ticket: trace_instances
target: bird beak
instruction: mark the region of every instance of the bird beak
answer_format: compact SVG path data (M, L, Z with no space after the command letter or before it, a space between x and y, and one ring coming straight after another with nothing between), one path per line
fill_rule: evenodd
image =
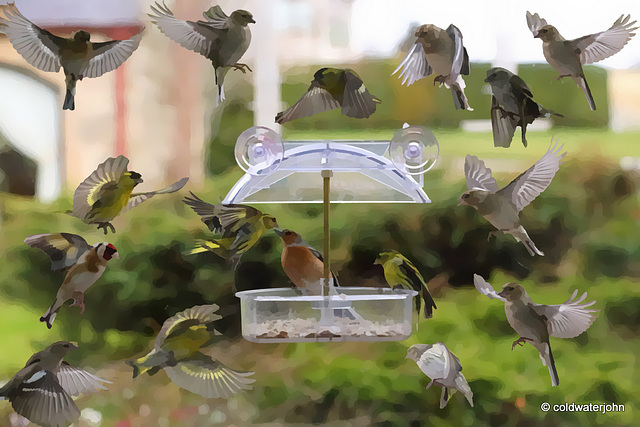
M378 259L376 259L373 264L374 265L379 265L380 263Z
M489 79L488 81L489 78L488 77L483 80L485 83L489 83Z
M409 355L407 354L404 359L407 360L405 359L409 359Z
M534 36L534 38L540 38L540 32L537 32Z
M77 342L70 342L70 344L72 344L75 348L75 349L79 348L79 346Z
M249 22L252 23L256 23L256 22L252 17Z
M282 230L278 228L274 228L274 232L280 236L281 237L285 236L284 235L284 234L283 230Z
M117 252L116 252L112 255L113 256L111 257L119 260L120 258Z
M497 295L503 298L505 298L504 294L502 293L505 291L501 291L497 293Z
M460 198L456 201L460 202L456 205L458 206L461 206L466 205L465 201L461 198Z

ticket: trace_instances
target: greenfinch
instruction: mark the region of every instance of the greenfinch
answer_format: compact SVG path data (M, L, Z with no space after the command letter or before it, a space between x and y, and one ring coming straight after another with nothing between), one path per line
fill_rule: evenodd
M154 375L162 368L174 384L191 392L196 393L206 398L227 398L245 389L250 389L254 380L247 377L255 373L234 370L227 367L218 361L200 352L201 348L215 342L220 334L212 328L211 323L221 318L216 312L219 307L214 304L196 306L181 312L166 320L156 338L153 350L143 357L127 362L133 369L133 378L143 374Z
M225 99L223 84L226 73L232 68L240 70L244 73L248 70L252 71L249 66L238 62L250 45L251 32L247 24L256 23L251 13L245 10L236 10L228 17L219 6L214 6L202 14L206 21L183 21L174 17L173 13L163 2L162 6L157 2L151 8L154 14L148 14L163 34L183 47L201 54L211 61L215 71L217 87L217 105Z
M526 16L528 26L534 37L543 40L543 53L548 63L560 73L559 79L570 76L583 91L591 110L596 110L596 106L584 75L582 65L598 62L619 52L636 33L632 33L639 27L633 27L636 21L629 22L630 16L621 15L608 30L569 40L564 39L555 27L547 24L546 20L540 17L537 13L533 14L527 11Z
M108 158L105 162L101 163L93 173L81 183L75 191L72 211L67 212L88 224L97 224L99 229L103 229L105 236L108 228L115 234L115 227L110 223L117 215L134 207L156 195L177 192L187 183L188 178L184 178L164 189L149 192L132 194L134 187L143 182L141 175L136 172L127 170L129 160L121 155L116 158Z
M257 243L264 231L278 227L276 218L271 215L263 213L259 210L247 205L235 204L219 204L213 205L203 201L191 192L191 197L185 197L184 203L191 207L201 218L202 222L214 233L223 236L218 239L198 240L195 248L189 250L186 254L193 254L210 251L223 258L228 259L236 269L242 255Z
M397 251L381 252L374 263L383 267L384 275L387 282L392 289L409 289L417 291L419 294L416 300L416 311L420 314L421 302L421 298L424 302L424 318L431 318L433 315L433 310L437 308L435 302L430 294L425 281L416 267L405 257Z
M90 41L90 34L83 30L77 31L72 38L64 38L56 36L34 24L22 15L14 3L9 3L0 7L5 17L0 19L0 31L5 33L16 50L28 63L45 72L58 72L62 66L65 75L66 87L66 94L63 105L63 110L75 110L74 98L77 81L86 78L96 78L121 66L133 53L137 49L142 37L142 31L126 40L114 40L96 43Z
M382 101L371 94L355 71L348 69L323 68L314 73L314 79L305 94L292 106L276 115L275 122L281 124L293 120L314 115L318 113L340 108L343 115L356 118L367 118L375 112L377 104Z

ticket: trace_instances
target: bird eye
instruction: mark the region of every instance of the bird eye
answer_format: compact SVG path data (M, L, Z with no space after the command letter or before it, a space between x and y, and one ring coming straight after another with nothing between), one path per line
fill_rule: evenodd
M64 344L63 347L65 348L69 348L69 345L68 344Z
M284 234L288 236L292 234L291 231L287 231L288 232L284 232L286 233Z
M508 289L506 290L513 291L514 289L514 287L510 286L506 288Z
M545 33L549 30L546 29L541 30L542 33Z
M466 199L470 197L470 194L465 194L461 197L464 199Z

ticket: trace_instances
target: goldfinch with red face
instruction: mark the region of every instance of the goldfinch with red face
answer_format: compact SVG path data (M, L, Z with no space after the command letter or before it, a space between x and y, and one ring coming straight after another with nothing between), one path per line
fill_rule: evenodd
M58 72L61 67L64 71L67 90L62 110L75 110L74 98L76 83L85 77L92 78L98 77L121 66L133 53L137 48L142 37L142 31L127 40L113 40L105 42L95 43L90 42L90 34L83 30L76 32L72 38L64 38L56 36L34 24L22 15L14 3L0 6L5 18L0 17L0 31L5 33L16 50L25 60L38 69L47 72Z
M75 343L60 341L31 356L24 368L14 375L12 379L0 388L0 399L8 399L17 413L35 424L45 427L64 427L76 421L80 417L80 412L73 400L73 396L107 389L100 383L112 383L79 368L74 367L63 361L67 353L78 348Z
M120 259L116 249L112 244L105 242L91 246L80 236L68 233L57 233L55 234L44 234L32 235L25 238L25 243L30 246L39 249L50 257L52 262L52 271L70 267L64 280L57 293L55 301L40 319L41 322L45 322L48 328L51 328L58 311L69 298L74 300L72 306L80 306L82 314L85 308L83 302L84 292L100 278L104 271L109 260L113 258Z
M193 254L210 251L223 258L229 259L235 270L242 255L257 243L265 230L279 227L275 217L263 213L259 210L247 205L235 204L219 204L213 205L205 202L192 193L190 198L185 196L184 203L191 207L201 218L202 222L214 233L223 235L220 239L198 240L196 247L186 253Z
M220 333L211 327L211 323L221 318L216 312L219 307L214 304L208 305L194 306L166 320L156 338L153 350L143 357L127 362L133 369L133 378L146 373L152 376L162 368L174 384L191 392L199 394L206 398L227 398L246 389L251 389L250 384L256 381L247 377L255 373L234 370L227 367L220 362L202 353L200 349L216 341Z
M73 210L67 212L88 224L97 224L99 229L103 229L106 236L108 227L115 234L115 227L110 223L117 215L134 207L156 195L176 192L186 184L189 178L184 178L164 189L149 192L132 194L134 187L143 182L140 174L136 172L127 170L129 160L121 155L116 158L109 158L98 166L96 170L78 186L74 193Z

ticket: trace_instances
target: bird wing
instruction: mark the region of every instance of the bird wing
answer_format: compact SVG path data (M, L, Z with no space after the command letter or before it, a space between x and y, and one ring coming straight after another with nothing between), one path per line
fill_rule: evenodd
M108 390L102 383L112 384L109 381L94 375L82 369L72 366L63 361L56 375L58 380L63 389L71 396L75 396L91 392L96 392L99 390Z
M121 212L127 211L158 194L166 194L175 192L179 190L185 186L189 179L187 176L169 186L160 190L142 193L131 194L129 200Z
M475 156L467 155L465 159L465 175L467 182L467 186L469 190L478 189L494 192L499 190L496 180L492 177L490 168L486 168L484 162Z
M410 86L418 80L430 76L433 72L432 68L429 66L422 43L418 41L416 42L396 69L393 71L392 75L396 74L398 71L402 70L398 76L398 78L402 79L402 85Z
M196 22L180 20L174 17L173 12L163 3L161 6L157 1L155 6L151 5L151 9L155 14L147 14L154 19L153 23L157 25L161 32L169 38L183 47L196 52L206 57L212 49L215 41L219 36L215 23L212 23L200 21Z
M538 34L539 29L544 26L548 25L547 21L539 16L538 13L531 14L528 10L526 14L527 25L534 36Z
M342 111L341 109L342 114L356 118L366 118L372 115L376 110L377 103L380 103L380 100L373 96L368 90L361 79L352 72L347 71L345 74L346 80L343 98Z
M70 396L59 383L55 374L45 370L37 370L35 373L26 378L9 393L9 398L15 411L35 424L43 426L65 426L73 422L80 416L80 412Z
M448 383L454 383L456 377L458 373L462 371L462 366L460 361L448 348L445 344L441 342L434 343L434 348L439 347L441 351L445 358L445 364L444 375L443 379Z
M453 42L454 52L450 77L450 81L456 81L459 75L464 74L469 74L469 64L468 55L462 41L463 37L461 32L454 24L450 24L446 31Z
M321 87L314 81L310 86L306 93L292 106L276 115L275 122L280 124L300 118L311 116L315 114L339 108L341 108L340 103L325 89Z
M308 243L304 242L304 244L310 251L314 256L324 264L324 260L322 254L316 249L308 244ZM332 269L330 272L332 276L334 286L338 287L340 286L339 282L335 273L334 273Z
M550 335L559 338L572 338L577 336L586 331L598 315L592 314L600 310L586 308L595 304L595 301L582 303L588 294L584 292L580 298L576 299L578 290L575 290L570 298L562 304L556 305L550 305L530 304L530 306L538 315L543 316L547 319L547 324Z
M61 64L59 53L61 47L65 41L63 38L56 36L34 24L21 14L15 5L11 3L0 7L5 16L0 18L0 32L4 32L17 52L28 62L33 66L45 72L55 72L59 71Z
M259 210L247 205L235 204L223 204L215 206L216 210L216 214L220 222L224 234L227 235L228 232L235 233L240 232L248 222L259 218L263 214Z
M556 140L555 146L552 142L547 152L535 164L520 175L509 184L498 192L512 202L519 212L530 203L548 187L559 168L562 159L567 153L559 154L564 145L558 146L559 140Z
M515 133L515 130L520 120L519 116L513 114L503 109L499 104L495 96L492 96L492 104L490 113L493 137L495 147L502 147L506 148L510 147L511 142Z
M178 386L191 392L196 393L206 398L227 398L243 390L247 390L253 387L249 385L256 381L247 377L254 374L254 372L239 371L228 368L220 362L208 356L198 352L193 358L185 361L180 361L175 367L165 367L164 369L168 377Z
M223 317L215 313L219 308L219 306L215 304L205 305L195 306L178 313L166 320L156 338L154 346L158 350L160 350L166 339L174 334L178 330L186 326L187 328L195 324L206 324L220 319Z
M477 274L474 274L474 284L477 290L481 293L487 296L491 299L497 299L503 302L506 302L506 299L498 295L494 288L481 276Z
M114 191L121 176L127 171L127 167L129 160L125 157L121 155L116 158L109 158L98 166L94 172L79 185L75 191L74 196L72 215L81 219L85 218L92 208L93 204L97 202L106 192Z
M96 43L92 43L92 55L87 64L81 72L81 76L92 78L98 77L106 73L114 70L122 65L133 53L137 49L142 38L143 28L139 33L126 40L113 40L105 42Z
M223 234L223 229L219 216L218 207L220 205L215 205L205 202L194 194L195 193L190 192L191 197L184 197L183 202L193 209L201 218L201 220L209 229L211 231L216 234Z
M230 21L229 16L227 16L219 5L211 7L207 12L203 12L203 16L212 27L218 29L227 29L230 25Z
M69 233L57 233L53 234L42 234L27 236L24 241L27 245L40 250L51 258L52 270L57 270L72 266L77 262L81 255L91 248L91 247L81 236Z
M630 22L630 15L625 16L621 15L609 29L605 31L581 37L570 42L576 47L580 55L581 64L588 64L598 62L615 54L623 48L635 33L632 32L639 27L632 27L637 21Z

